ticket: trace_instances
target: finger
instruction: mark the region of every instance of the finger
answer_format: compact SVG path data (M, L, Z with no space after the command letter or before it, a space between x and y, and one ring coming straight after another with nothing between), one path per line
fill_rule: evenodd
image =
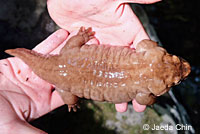
M161 1L162 0L119 0L123 3L138 3L145 4L149 4Z
M47 134L47 133L43 131L32 126L26 122L25 121L17 120L18 121L14 121L10 122L2 127L1 127L2 125L0 126L1 130L0 128L0 133L3 134L11 134L9 133L16 134Z
M19 93L15 93L6 91L4 87L1 86L0 91L0 119L0 134L46 134L46 133L32 126L26 122L25 123L24 118L28 118L23 116L23 115L27 115L24 113L26 112L30 112L29 111L25 111L24 110L23 108L27 107L24 104L30 103L27 100L23 99L24 95L22 95ZM21 100L21 102L19 101L20 103L16 102L19 100ZM19 112L22 112L23 111L24 111L24 112L23 114ZM17 108L20 107L20 108L18 111ZM15 105L18 103L20 105ZM18 94L17 95L17 96L14 95ZM9 101L12 100L14 101ZM30 106L29 108L31 109ZM12 98L14 99L11 99ZM21 119L23 120L20 120Z
M137 44L141 41L145 39L149 39L149 38L143 27L141 27L136 36L133 42L130 47L132 48L136 48Z
M54 91L52 94L52 96L50 102L50 106L51 110L53 110L63 105L64 105L64 101L62 99L60 95L57 91Z
M34 50L38 52L43 54L47 54L51 52L57 48L61 44L66 40L69 34L66 30L62 29L58 30L55 32L42 42L33 49Z
M142 112L146 109L146 105L142 105L138 104L136 100L134 99L132 102L133 107L136 112Z
M128 104L126 103L122 103L120 104L115 104L115 107L118 112L123 112L127 111L127 108Z

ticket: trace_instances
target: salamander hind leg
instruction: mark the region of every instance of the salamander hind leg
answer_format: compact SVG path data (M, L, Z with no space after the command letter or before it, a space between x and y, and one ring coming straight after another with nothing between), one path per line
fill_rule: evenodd
M68 105L68 111L70 112L72 109L75 113L77 110L77 108L81 108L79 106L79 98L71 93L67 91L60 89L56 88L57 92L58 91L62 98L64 102L64 103Z
M155 102L156 98L154 95L150 94L141 93L137 93L136 98L135 98L138 103L142 105L151 105Z

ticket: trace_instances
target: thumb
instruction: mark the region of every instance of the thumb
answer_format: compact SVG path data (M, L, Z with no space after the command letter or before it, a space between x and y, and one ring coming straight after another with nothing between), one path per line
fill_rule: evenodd
M16 120L18 121L13 121L0 127L0 133L3 134L47 134L47 133L31 125L27 122L20 120Z
M34 50L40 53L45 54L51 53L53 51L61 45L67 38L69 34L66 30L62 29L60 29L58 30L52 34L47 38L39 44L32 50Z

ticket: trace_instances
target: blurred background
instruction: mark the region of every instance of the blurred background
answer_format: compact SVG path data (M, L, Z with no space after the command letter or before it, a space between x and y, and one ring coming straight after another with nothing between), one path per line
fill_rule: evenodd
M200 45L200 25L199 27L200 20L199 1L191 0L166 0L155 4L145 5L131 4L132 9L134 10L142 22L151 39L159 42L168 52L182 57L188 61L192 67L192 71L188 79L172 89L170 92L159 98L157 103L151 107L148 107L146 111L142 113L137 113L133 110L131 105L129 105L128 111L124 113L118 113L116 112L113 104L105 103L99 103L91 101L83 101L81 108L82 109L75 113L68 113L67 106L63 106L47 114L42 117L31 122L35 126L51 134L95 134L93 133L100 134L194 134L192 133L200 134L200 69L200 51L199 53ZM48 14L46 7L46 0L0 0L0 60L9 57L4 52L5 49L23 47L31 49L59 28L51 19ZM144 130L142 128L145 123L150 125L154 124L161 125L171 125L175 126L177 124L191 125L193 129L185 130L162 131Z

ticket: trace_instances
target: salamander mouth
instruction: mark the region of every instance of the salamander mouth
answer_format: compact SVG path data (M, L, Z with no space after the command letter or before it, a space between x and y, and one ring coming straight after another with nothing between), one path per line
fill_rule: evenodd
M156 96L160 96L164 94L170 90L170 88L167 88L164 90L158 95Z
M155 91L150 90L151 94L156 97L160 96L164 94L169 91L171 87L167 87L169 88L166 88L160 92L158 93L153 92Z

